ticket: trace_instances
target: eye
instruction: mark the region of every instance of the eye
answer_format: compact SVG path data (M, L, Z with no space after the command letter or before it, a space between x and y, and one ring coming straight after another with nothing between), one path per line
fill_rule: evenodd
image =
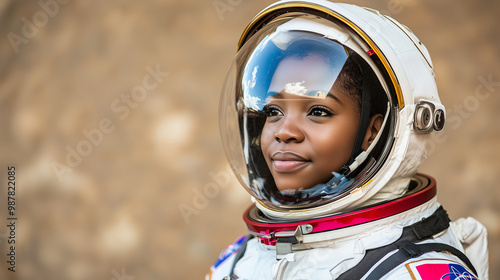
M329 117L335 114L333 112L331 109L321 106L313 106L309 111L307 115L309 116L318 117Z
M283 116L283 112L281 111L279 107L275 106L266 106L263 111L267 117L272 117Z

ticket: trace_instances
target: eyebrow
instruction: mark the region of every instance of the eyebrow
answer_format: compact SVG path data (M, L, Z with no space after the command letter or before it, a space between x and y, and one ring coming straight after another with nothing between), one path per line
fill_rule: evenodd
M336 101L340 104L343 105L343 103L338 97L334 95L330 92L329 92L326 97L330 97ZM281 92L279 92L267 98L271 98L282 99L286 99ZM311 96L304 95L304 97L310 97L314 98L315 97ZM299 94L298 96L300 96Z
M333 95L330 91L327 95L327 97L331 97L332 98L342 105L344 104L342 102L337 96Z

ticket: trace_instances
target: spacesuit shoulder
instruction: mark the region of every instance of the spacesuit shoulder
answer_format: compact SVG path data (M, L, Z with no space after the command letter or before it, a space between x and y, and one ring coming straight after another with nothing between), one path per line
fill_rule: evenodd
M209 271L205 278L207 280L220 280L227 276L229 276L235 256L246 240L247 236L241 236L234 242L221 252L216 262L211 266Z

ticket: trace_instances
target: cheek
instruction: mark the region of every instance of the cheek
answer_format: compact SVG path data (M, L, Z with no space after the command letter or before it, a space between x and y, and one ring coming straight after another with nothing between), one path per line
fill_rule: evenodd
M345 164L351 155L357 131L357 124L350 122L340 122L330 125L325 128L324 127L320 133L316 132L316 137L311 138L314 143L316 154L322 158L324 162L329 163L331 162L334 165Z

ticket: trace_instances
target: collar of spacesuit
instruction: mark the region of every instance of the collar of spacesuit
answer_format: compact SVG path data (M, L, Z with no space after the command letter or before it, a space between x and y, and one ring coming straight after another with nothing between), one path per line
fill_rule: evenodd
M429 176L417 175L411 182L418 182L417 186L407 192L407 194L400 198L349 212L336 214L326 217L319 218L300 221L279 221L263 216L254 204L244 213L244 220L249 231L256 236L260 238L260 242L267 245L276 245L277 242L285 242L293 244L302 243L304 236L319 233L336 231L377 221L411 210L425 204L431 200L436 196L436 184L435 179Z

